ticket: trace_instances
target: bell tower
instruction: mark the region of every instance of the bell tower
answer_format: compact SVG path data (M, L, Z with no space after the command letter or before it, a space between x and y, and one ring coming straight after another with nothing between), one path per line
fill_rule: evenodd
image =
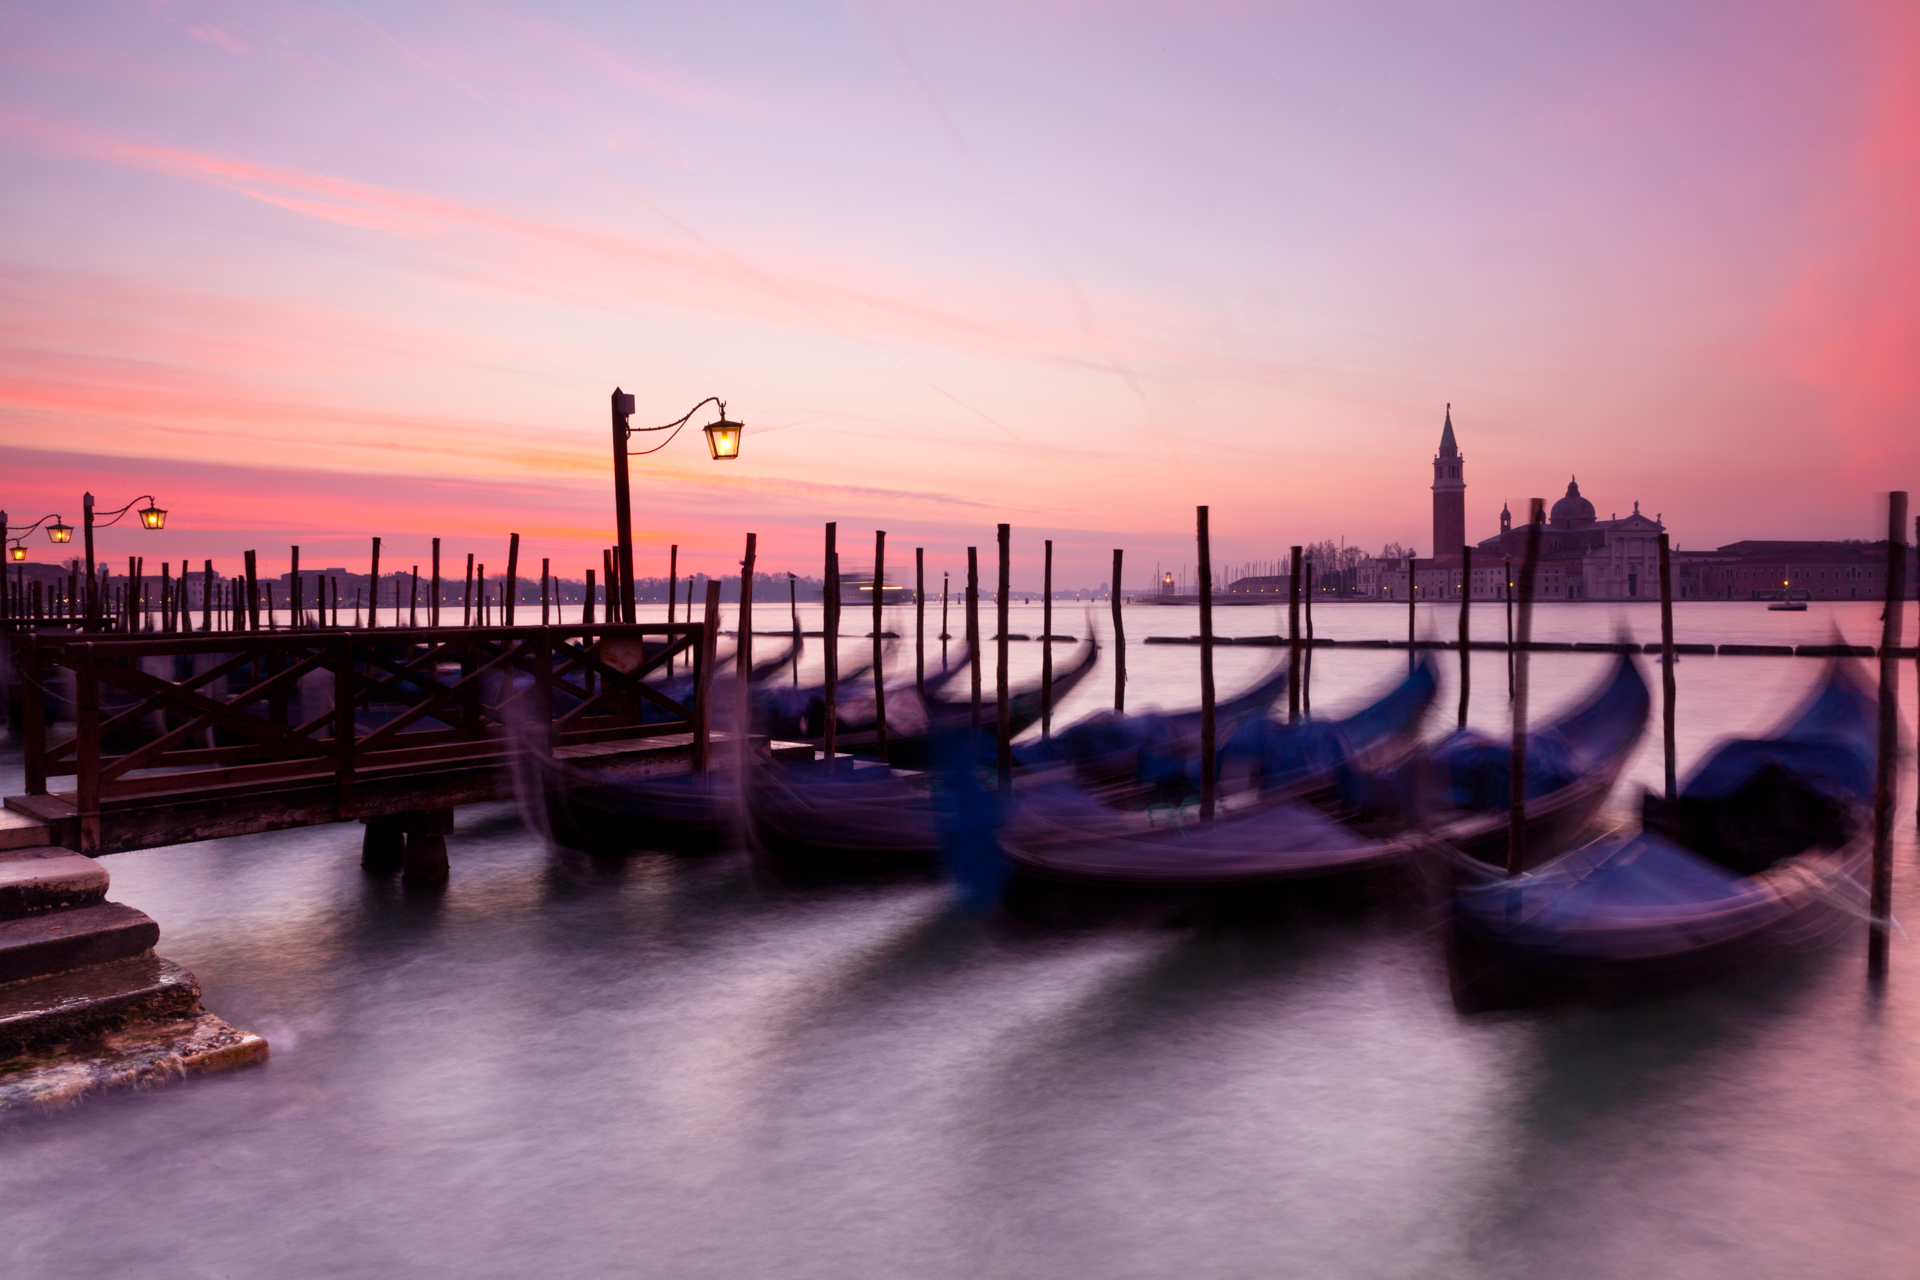
M1457 447L1448 404L1438 451L1434 459L1433 506L1433 557L1458 555L1465 542L1463 459Z

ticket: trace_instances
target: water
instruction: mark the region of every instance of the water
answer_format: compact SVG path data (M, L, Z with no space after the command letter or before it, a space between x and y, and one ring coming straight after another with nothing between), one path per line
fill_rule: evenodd
M1913 1276L1920 1263L1920 963L1898 938L1886 997L1865 990L1864 934L1716 987L1622 1008L1475 1020L1453 1013L1427 918L1395 901L1225 926L1138 922L1067 931L954 916L937 885L800 889L758 873L744 858L637 857L610 868L548 854L504 805L462 811L445 895L420 897L360 874L355 824L113 856L114 895L160 920L163 952L200 976L210 1008L273 1041L267 1067L94 1102L1 1131L0 1263L10 1275L642 1275L668 1277ZM1812 660L1689 657L1678 666L1682 769L1716 736L1770 724L1818 674ZM1878 640L1871 605L1770 616L1759 606L1681 605L1682 639ZM1331 651L1315 657L1314 706L1335 713L1404 669L1405 654ZM1193 701L1195 649L1131 645L1129 705ZM1657 637L1654 610L1545 606L1540 638ZM1578 695L1606 659L1546 654L1532 659L1541 714ZM1320 635L1404 636L1404 605L1319 608ZM1475 657L1475 721L1504 725L1504 658ZM1903 794L1896 904L1917 913L1911 775ZM1129 635L1191 633L1191 610L1133 608ZM1271 652L1221 651L1222 696L1264 671ZM1109 702L1112 674L1104 665L1062 707L1063 719ZM1223 633L1273 633L1274 611L1222 611ZM1659 783L1657 732L1632 766L1632 785ZM1013 644L1017 674L1038 667L1038 644ZM1019 607L1011 631L1039 632L1038 609ZM1061 608L1057 630L1084 633L1082 611ZM1455 693L1446 685L1435 718L1450 721ZM1504 631L1487 606L1475 633Z

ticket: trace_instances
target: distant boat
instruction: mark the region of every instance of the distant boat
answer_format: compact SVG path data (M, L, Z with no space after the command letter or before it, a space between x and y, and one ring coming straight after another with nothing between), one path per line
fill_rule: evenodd
M1781 599L1767 605L1768 611L1806 611L1808 606L1806 602L1802 600Z

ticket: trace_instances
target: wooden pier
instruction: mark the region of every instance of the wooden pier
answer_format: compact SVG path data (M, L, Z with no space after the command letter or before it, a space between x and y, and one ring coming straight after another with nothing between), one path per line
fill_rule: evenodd
M407 835L438 851L439 875L445 876L444 837L455 806L512 797L511 764L528 750L592 767L642 764L664 773L707 768L713 739L705 710L713 673L715 628L708 622L670 624L320 629L136 636L45 630L11 631L21 688L26 792L6 798L9 842L34 841L95 855L292 827L357 820L368 823L367 851ZM676 697L646 681L675 657L691 667L693 681ZM71 719L73 734L57 737L53 726Z

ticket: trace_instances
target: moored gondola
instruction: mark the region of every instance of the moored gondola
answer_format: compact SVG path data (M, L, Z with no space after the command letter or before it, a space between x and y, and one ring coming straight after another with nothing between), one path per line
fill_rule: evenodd
M1874 699L1856 675L1836 662L1812 699L1771 738L1733 741L1718 748L1689 779L1673 806L1649 799L1643 832L1578 847L1511 880L1468 871L1451 899L1449 965L1456 1003L1468 1011L1622 997L1668 990L1743 966L1768 952L1816 945L1866 909L1860 875L1866 861L1874 749Z
M1562 851L1586 830L1605 802L1646 728L1651 704L1648 687L1634 659L1621 654L1607 679L1576 708L1528 732L1524 863L1529 866ZM1365 796L1366 803L1419 827L1424 834L1489 865L1505 866L1510 838L1511 743L1474 730L1457 731L1402 764L1384 786Z

